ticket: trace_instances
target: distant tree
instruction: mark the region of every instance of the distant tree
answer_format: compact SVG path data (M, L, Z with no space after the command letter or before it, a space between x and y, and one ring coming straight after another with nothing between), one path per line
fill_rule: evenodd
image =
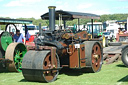
M0 25L0 30L5 30L5 25Z
M128 14L105 14L100 16L102 17L98 20L99 19L94 19L94 22L104 22L108 20L126 20L128 16ZM40 22L42 26L48 26L49 25L49 21L48 20L36 19L32 17L33 18L24 18L20 17L22 18L18 18L16 19L27 20L32 20L34 25L39 25ZM73 19L75 20L66 21L66 25L71 26L75 25L73 24L78 24L78 19ZM89 19L80 19L80 25L83 24L87 24L87 22L91 22L91 20ZM1 29L5 29L5 25L1 25L0 29L1 27ZM10 17L0 17L1 18L5 18L12 19ZM56 24L59 24L59 22L60 21L56 20Z
M101 17L100 21L104 22L108 20L126 20L128 16L128 14L108 14L106 15L101 15Z

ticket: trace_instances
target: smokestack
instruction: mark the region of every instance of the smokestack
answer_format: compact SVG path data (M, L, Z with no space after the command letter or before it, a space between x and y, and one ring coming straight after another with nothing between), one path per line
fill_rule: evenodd
M49 7L49 29L50 31L54 31L55 29L55 8L57 7L53 6L49 6L48 9Z

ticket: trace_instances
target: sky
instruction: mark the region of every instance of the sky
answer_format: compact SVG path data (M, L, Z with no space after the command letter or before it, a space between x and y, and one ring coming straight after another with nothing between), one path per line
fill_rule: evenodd
M128 13L128 0L0 0L0 17L4 17L17 18L29 18L34 17L32 18L40 19L40 16L45 13L48 12L48 6L56 6L56 10L60 10L69 11L78 12L91 13L99 15L108 14L113 14L117 13L115 14L122 13Z

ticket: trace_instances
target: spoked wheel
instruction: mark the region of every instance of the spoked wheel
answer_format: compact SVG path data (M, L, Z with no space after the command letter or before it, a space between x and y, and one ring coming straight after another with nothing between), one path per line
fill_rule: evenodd
M92 49L92 58L91 56L92 60L92 67L95 73L96 72L99 70L100 67L101 57L102 54L101 53L100 45L99 47L98 43L95 43Z
M21 72L20 67L21 69L22 64L22 60L24 56L27 51L27 50L24 44L20 43L11 43L7 48L5 55L5 59L8 59L12 62L8 62L7 65L9 71L17 72Z
M87 58L86 61L86 67L89 67L87 68L89 72L97 72L101 70L101 68L103 61L102 49L100 43L95 41L86 41L85 44L85 57Z
M122 54L121 58L123 63L124 63L124 65L128 67L128 48L124 48L126 49L122 50Z
M54 68L56 68L60 67L59 59L56 53L56 57L52 58L51 55L50 51L28 51L25 55L24 59L23 57L22 71L23 75L26 80L33 81L46 82L50 82L55 81L59 73L59 70L54 70Z
M51 59L51 54L49 53L45 58L43 64L43 69L51 69L59 67L58 66L58 62L56 57L55 56L53 63L54 61L54 66ZM58 74L58 71L56 70L53 70L49 71L44 71L44 74L43 75L46 81L49 82L54 81ZM56 54L56 56L57 56L57 55Z

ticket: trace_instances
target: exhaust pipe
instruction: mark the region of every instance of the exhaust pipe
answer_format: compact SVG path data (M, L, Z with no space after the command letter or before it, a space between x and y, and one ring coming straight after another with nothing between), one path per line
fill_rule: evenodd
M55 29L55 8L57 7L53 6L49 6L48 9L49 7L49 29L50 31L54 31Z

